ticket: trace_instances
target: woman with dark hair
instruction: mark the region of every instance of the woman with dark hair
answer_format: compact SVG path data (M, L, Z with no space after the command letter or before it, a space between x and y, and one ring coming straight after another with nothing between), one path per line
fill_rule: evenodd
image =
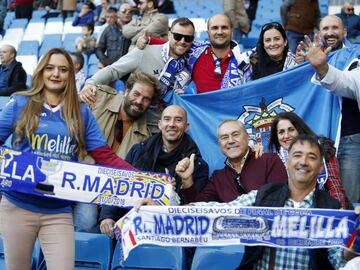
M295 56L289 49L288 42L285 31L281 24L274 22L266 24L262 27L256 48L242 54L239 61L240 63L239 67L242 71L242 79L243 83L249 81L254 80L276 73L286 70L296 65L297 65Z
M296 137L303 134L309 135L317 137L315 134L299 116L292 112L284 112L277 115L273 121L271 127L269 146L269 151L276 152L286 166L286 162L288 158L288 150L291 144ZM323 188L328 191L330 195L339 201L344 209L346 209L350 206L344 190L340 177L339 165L335 155L336 150L334 146L334 142L325 137L318 137L318 138L324 150L324 156L325 160L324 164L325 172L327 179L325 183L321 182L319 184L320 188Z
M34 72L31 90L19 92L12 96L0 115L0 146L12 134L11 144L13 149L51 158L61 158L67 160L77 161L79 157L84 157L87 152L93 157L96 163L121 168L134 168L118 157L108 145L94 117L86 105L79 102L76 89L74 68L70 55L63 50L55 48L50 50L40 61ZM1 226L5 252L6 269L30 269L32 252L36 238L38 238L45 258L48 269L74 269L74 228L70 201L21 193L16 191L3 191L3 196L0 204Z

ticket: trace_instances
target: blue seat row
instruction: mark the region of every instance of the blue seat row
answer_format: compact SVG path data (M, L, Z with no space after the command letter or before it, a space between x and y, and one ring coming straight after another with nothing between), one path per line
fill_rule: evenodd
M185 257L183 248L177 247L164 247L153 245L143 245L139 246L130 252L129 256L125 262L121 261L122 256L120 243L118 242L114 250L112 240L108 237L101 234L79 233L75 233L75 269L79 270L92 269L106 270L139 269L157 269L180 270L184 269L185 265ZM244 250L244 246L228 246L226 247L198 247L195 253L192 265L192 270L198 270L233 269L238 266L242 258ZM46 264L40 246L39 242L36 242L33 253L32 270L46 270ZM1 236L0 234L0 270L6 269L4 259L4 249Z

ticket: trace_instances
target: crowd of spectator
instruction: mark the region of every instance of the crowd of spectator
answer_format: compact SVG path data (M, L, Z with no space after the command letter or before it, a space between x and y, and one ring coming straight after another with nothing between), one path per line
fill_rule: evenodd
M352 202L360 202L360 145L360 103L359 58L354 59L343 72L327 63L327 55L331 52L354 46L360 30L359 16L355 15L353 3L345 2L340 14L321 17L318 0L295 0L283 1L280 12L282 22L268 22L261 27L256 46L248 51L241 51L241 38L250 31L257 1L250 1L250 6L245 6L245 1L223 0L224 13L211 15L207 20L207 40L195 41L195 24L187 17L174 18L169 28L167 13L175 12L172 0L142 0L120 3L116 9L109 0L104 0L96 4L90 1L81 3L81 11L74 17L73 26L82 26L82 35L76 39L76 53L54 48L44 55L34 72L30 89L26 90L26 72L17 60L14 46L3 45L0 50L0 96L12 96L12 100L0 114L0 145L12 134L12 146L22 151L34 152L31 134L71 137L74 151L69 153L69 160L170 174L175 180L174 189L179 195L182 204L207 205L264 206L283 207L352 209ZM196 143L186 132L193 123L189 123L186 111L181 106L168 104L170 95L199 94L237 86L288 70L304 62L308 63L316 70L311 82L321 84L333 94L340 97L342 117L341 121L340 144L336 147L333 141L314 133L296 113L280 113L273 119L268 150L259 145L249 147L249 137L243 123L229 118L216 127L218 144L225 158L224 168L211 172ZM73 224L76 231L103 233L114 238L113 228L116 221L128 211L123 208L66 202L49 198L40 201L38 197L13 191L5 191L0 205L6 262L9 270L30 266L32 246L38 237L50 269L73 269L74 253ZM321 265L329 269L337 269L355 256L352 252L341 249L308 250L291 248L279 250L261 247L247 248L239 269L295 269L297 259L294 255L302 257L299 269L318 269ZM56 6L62 18L71 17L76 10L76 2L61 0L57 2L16 0L15 6L16 18L31 18L32 8L50 10ZM84 72L84 58L94 54L98 57L99 70L88 79ZM324 167L328 177L326 183L318 183L319 170ZM117 80L125 81L125 91L115 91L114 86ZM95 39L94 25L102 27ZM50 238L55 245L47 245ZM14 230L13 223L21 224ZM152 204L147 198L143 204ZM42 118L43 113L53 116ZM188 255L191 264L191 250Z

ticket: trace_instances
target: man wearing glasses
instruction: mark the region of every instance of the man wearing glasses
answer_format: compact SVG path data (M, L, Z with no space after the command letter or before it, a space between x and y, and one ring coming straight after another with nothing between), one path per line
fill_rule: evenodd
M158 12L157 8L158 4L158 0L138 0L138 7L140 11L140 15L138 18L134 19L127 25L123 29L123 35L127 38L132 40L132 46L136 44L137 39L145 33L145 30L149 34L156 37L162 38L166 38L168 31L168 17L164 14Z
M188 18L178 18L172 24L170 31L168 35L169 41L162 45L149 45L143 50L135 48L119 59L119 60L99 71L91 78L87 80L85 86L79 95L84 102L91 104L96 101L96 85L101 84L107 85L136 70L140 70L158 77L162 87L162 96L166 95L167 92L173 89L181 89L185 87L190 80L190 76L185 67L185 62L183 57L190 48L193 42L195 29L193 24ZM150 125L152 133L156 133L158 129L157 125L160 118L160 112L155 105L148 111L148 124Z
M99 60L99 65L98 65L100 69L111 64L127 53L131 42L130 40L125 38L122 33L122 27L131 21L132 15L131 7L127 2L121 5L119 12L119 16L117 16L117 10L113 8L109 8L106 14L106 20L108 25L101 34L96 49L96 55Z

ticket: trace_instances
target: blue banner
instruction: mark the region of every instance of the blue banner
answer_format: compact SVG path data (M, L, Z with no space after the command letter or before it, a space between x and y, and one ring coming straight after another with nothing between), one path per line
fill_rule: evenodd
M224 157L220 151L217 141L216 129L219 123L226 119L239 119L244 123L252 141L261 141L267 148L267 137L269 133L272 119L279 113L285 111L292 111L301 116L316 134L326 136L334 140L338 131L340 115L340 107L338 98L328 93L322 86L311 83L311 79L314 74L314 69L308 64L303 64L286 71L254 81L250 82L238 87L201 94L189 95L173 95L171 103L181 105L187 112L190 125L189 133L198 145L204 159L209 163L210 171L223 167ZM360 54L360 49L357 45L337 51L329 56L329 63L342 70L347 66L349 62Z

